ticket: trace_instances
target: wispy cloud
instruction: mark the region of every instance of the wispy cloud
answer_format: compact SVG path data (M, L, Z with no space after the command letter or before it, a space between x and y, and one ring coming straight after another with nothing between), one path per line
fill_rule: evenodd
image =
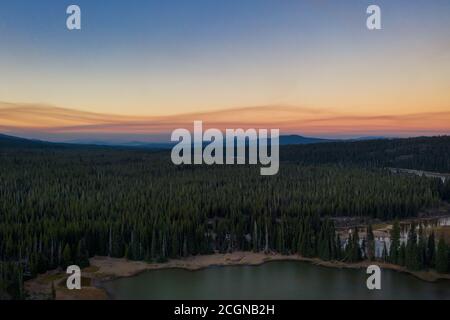
M450 134L450 112L431 112L427 113L378 115L364 114L359 115L338 113L323 109L292 106L257 106L236 108L207 112L203 112L164 116L127 116L95 113L62 108L50 105L9 103L0 102L0 132L28 137L47 139L55 141L63 141L87 138L131 140L135 139L143 141L159 141L167 139L174 128L192 128L193 120L202 120L205 127L224 128L280 128L283 135L294 133L319 136L345 136L378 135L403 136L444 134Z

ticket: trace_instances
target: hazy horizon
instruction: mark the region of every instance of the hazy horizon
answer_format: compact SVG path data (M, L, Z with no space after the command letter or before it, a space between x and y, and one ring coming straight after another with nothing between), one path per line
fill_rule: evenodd
M146 142L163 143L170 142L170 133L177 128L185 128L192 131L194 121L202 120L205 128L218 128L222 130L229 128L281 128L280 135L296 135L329 139L348 139L366 137L407 137L449 135L450 130L445 129L450 120L450 112L409 114L410 115L372 115L362 116L334 113L327 110L323 110L285 106L278 107L274 106L241 108L186 114L162 116L131 116L94 113L55 107L54 106L10 104L0 102L0 133L19 137L57 142L69 142L96 141L120 143L129 142ZM429 130L426 125L430 120L440 124ZM376 121L378 127L372 130L366 128Z

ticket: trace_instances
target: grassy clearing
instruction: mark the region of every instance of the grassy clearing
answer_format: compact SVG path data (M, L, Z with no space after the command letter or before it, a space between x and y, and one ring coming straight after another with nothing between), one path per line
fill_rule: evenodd
M95 266L90 266L85 268L81 271L84 273L96 273L99 269L99 267Z
M441 239L439 238L443 237L447 244L450 244L450 226L443 226L439 227L436 227L435 229L436 239Z

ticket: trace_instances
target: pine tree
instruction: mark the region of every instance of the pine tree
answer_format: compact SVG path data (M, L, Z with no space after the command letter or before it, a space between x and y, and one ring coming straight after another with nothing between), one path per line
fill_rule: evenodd
M435 266L436 246L435 241L435 237L434 232L431 232L431 233L429 236L427 244L427 263L429 267L434 268Z
M367 250L366 239L362 239L361 242L360 249L361 255L361 259L363 260L367 259L367 253L366 255Z
M63 251L63 257L62 266L63 268L67 268L68 266L72 265L72 255L71 250L69 244L66 244Z
M80 268L84 268L88 266L89 266L89 254L88 254L85 242L85 240L83 239L79 241L77 247L76 259L76 263Z
M406 265L406 247L404 243L401 243L398 253L398 261L397 259L399 265L404 266Z
M258 252L259 251L258 244L258 228L256 220L254 221L253 236L253 250L254 252Z
M418 240L417 253L418 259L417 257L418 263L418 269L422 270L422 269L426 268L427 264L427 243L425 238L424 231L422 225L420 225L419 230Z
M353 239L352 250L352 261L357 262L357 261L361 261L362 256L361 255L361 251L359 243L359 234L358 229L356 226L354 229L353 236L352 241Z
M335 259L337 260L341 260L342 258L342 250L341 241L339 233L336 233L336 238L335 243L336 247L335 252Z
M358 228L356 226L349 235L346 248L345 250L346 254L346 261L352 262L356 262L361 261L361 251L360 247L359 242Z
M386 242L384 242L383 245L382 260L385 262L389 262L389 258L388 251L386 244Z
M318 254L321 259L326 260L330 260L335 258L335 232L333 223L329 219L325 219L322 223L318 241Z
M392 263L397 264L401 264L399 260L400 239L400 225L398 220L395 220L393 227L390 234L391 238L391 244L390 248L389 259Z
M412 223L408 236L405 255L406 263L406 267L411 270L419 270L420 268L419 258L419 254L417 242L416 224Z
M375 257L375 241L371 223L369 224L367 228L367 259L368 257L369 261L373 261Z
M448 248L442 236L438 241L438 245L436 255L436 271L440 273L444 273L448 272L449 263Z

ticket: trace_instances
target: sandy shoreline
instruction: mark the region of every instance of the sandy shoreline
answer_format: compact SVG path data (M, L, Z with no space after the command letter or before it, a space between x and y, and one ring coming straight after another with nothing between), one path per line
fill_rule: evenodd
M157 270L175 268L184 269L190 271L195 271L214 266L255 266L274 261L291 261L306 262L323 267L357 269L365 268L372 264L376 264L382 268L410 274L424 281L433 282L443 279L450 280L450 275L446 274L440 274L433 271L411 271L401 266L377 261L373 262L368 261L364 261L356 263L348 263L340 261L324 261L318 258L308 258L297 255L284 255L276 253L267 253L244 252L239 251L231 253L194 256L182 259L174 259L164 263L149 263L138 261L129 261L124 259L105 257L95 257L91 258L91 265L98 268L98 273L102 275L101 281L108 281L118 278L134 276L140 273L150 270Z
M121 258L102 257L97 256L90 259L91 266L82 271L82 277L88 285L83 285L83 289L70 291L65 288L66 274L59 270L50 271L26 282L25 287L31 298L51 297L51 290L52 282L56 284L56 299L60 300L73 299L109 299L110 297L103 287L101 283L119 278L135 276L145 271L175 268L184 269L190 271L195 271L214 266L255 266L274 261L291 261L306 262L325 267L335 268L362 269L374 263L382 268L410 274L421 280L432 282L444 279L450 280L450 274L440 274L433 271L421 271L417 272L409 271L404 267L387 263L365 261L357 263L347 263L339 261L324 261L317 258L306 258L299 255L284 255L276 253L234 252L232 253L193 256L181 259L173 259L163 263L148 263L140 261L131 261Z

